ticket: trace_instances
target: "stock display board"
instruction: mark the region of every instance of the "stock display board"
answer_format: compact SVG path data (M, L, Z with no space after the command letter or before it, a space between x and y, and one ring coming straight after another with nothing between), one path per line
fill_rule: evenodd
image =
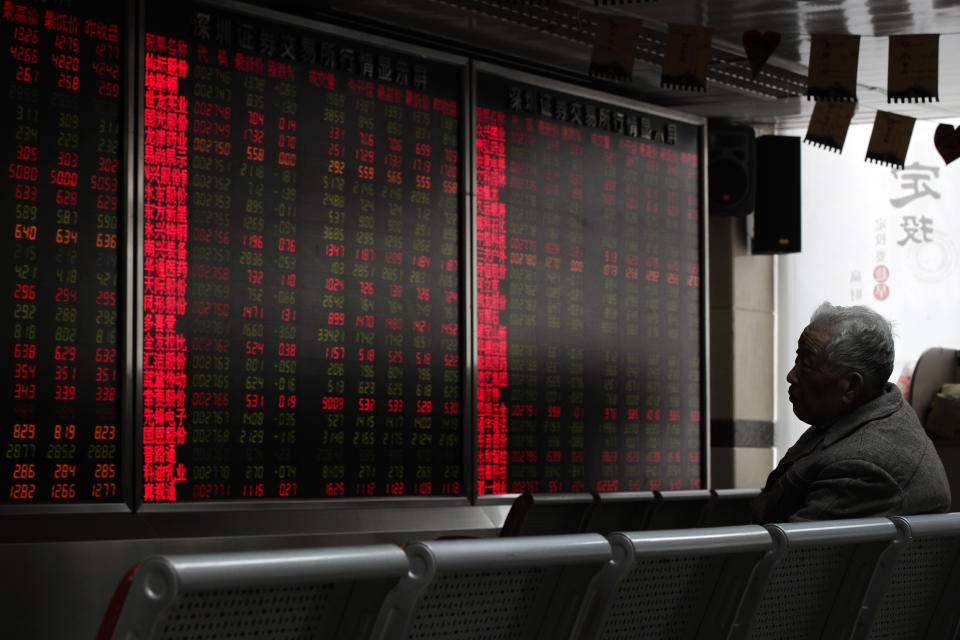
M2 324L10 337L7 373L12 412L2 440L3 502L117 502L130 484L141 502L235 499L487 494L514 492L697 488L702 480L703 325L700 125L481 72L476 82L476 237L463 237L463 61L418 52L209 5L147 6L142 86L121 86L121 7L104 2L68 10L8 0L0 24L9 45L0 68L7 80L6 172L0 188L11 213L3 247L12 262L6 285L13 299ZM135 273L121 274L121 215L118 209L122 101L137 93L142 100L142 185L137 212L142 261ZM477 423L464 421L463 255L476 254ZM118 380L118 348L127 332L142 334L142 380ZM138 327L120 326L120 283L126 277L140 286ZM135 424L119 424L118 385L131 384L142 399ZM121 445L137 449L135 468L121 468ZM476 460L465 456L464 433L474 431ZM461 484L475 463L478 483L469 489Z
M202 5L176 11L150 4L145 38L144 187L142 499L146 502L220 498L437 495L462 494L460 197L462 67Z
M118 188L121 76L119 17L123 15L123 6L116 2L88 3L80 11L60 10L41 3L4 1L0 29L7 45L0 59L0 74L6 87L3 107L3 173L0 196L7 212L0 251L11 263L4 280L10 306L0 315L7 340L4 376L10 414L2 430L0 466L1 502L107 502L120 500L120 437L117 389L118 307Z
M482 73L477 77L477 194L478 494L700 488L702 481L702 309L701 128L692 124Z

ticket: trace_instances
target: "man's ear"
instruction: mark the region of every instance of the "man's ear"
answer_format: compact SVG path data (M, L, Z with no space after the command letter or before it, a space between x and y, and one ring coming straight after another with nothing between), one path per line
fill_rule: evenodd
M841 379L841 393L842 391L841 401L846 405L852 407L859 405L862 401L865 390L865 381L864 377L860 372L854 371L849 371Z

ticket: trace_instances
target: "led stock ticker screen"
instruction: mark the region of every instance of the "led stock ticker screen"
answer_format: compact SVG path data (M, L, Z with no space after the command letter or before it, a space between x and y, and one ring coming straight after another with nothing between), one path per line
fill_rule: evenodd
M702 233L698 126L480 72L476 77L476 236L465 236L464 156L463 65L385 45L201 4L146 5L142 87L122 84L121 7L107 2L62 9L31 2L3 2L1 26L9 44L0 67L7 83L4 177L0 187L9 212L3 249L13 263L5 281L12 300L3 316L9 342L6 372L12 409L2 443L3 503L119 502L132 491L136 502L456 495L697 488L702 478ZM120 273L126 257L118 193L125 97L143 100L138 155L143 167L135 214L142 261L134 273ZM142 379L120 377L123 335L140 337ZM464 413L465 356L476 342L476 404ZM121 281L139 286L134 326L122 325ZM120 419L119 389L134 386L135 423ZM464 259L474 263L475 310L464 301ZM463 314L476 312L475 339L463 333ZM120 467L124 448L133 451L134 467ZM476 468L475 486L463 485Z
M462 494L461 342L460 67L205 7L175 13L150 7L146 37L144 189L144 378L141 470L144 502L228 498L297 498Z
M482 73L478 78L476 123L477 177L476 254L478 370L478 493L699 489L702 482L702 263L700 127Z
M9 304L0 316L7 344L3 368L10 415L3 428L0 476L2 501L9 503L81 501L98 502L120 501L120 436L117 388L118 306L118 181L120 117L120 34L116 22L123 9L115 2L86 5L80 14L41 4L4 1L0 29L7 45L0 57L0 73L6 88L3 107L3 176L0 191L6 214L1 252L10 263L4 275Z

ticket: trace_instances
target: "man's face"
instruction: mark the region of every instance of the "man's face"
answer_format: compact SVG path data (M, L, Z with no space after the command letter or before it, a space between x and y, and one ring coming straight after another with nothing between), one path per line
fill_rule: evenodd
M788 394L796 416L805 423L813 425L821 425L843 414L848 408L842 401L845 385L840 375L829 364L824 357L823 348L829 335L824 329L807 326L799 338L795 364L785 379L789 382Z

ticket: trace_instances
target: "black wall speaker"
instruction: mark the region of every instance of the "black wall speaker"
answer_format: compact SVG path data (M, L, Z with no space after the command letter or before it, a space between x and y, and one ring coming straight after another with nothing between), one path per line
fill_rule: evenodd
M801 251L801 138L789 136L761 136L756 139L756 196L752 253L795 253Z
M745 216L754 210L755 158L755 135L753 129L747 126L719 123L711 121L708 127L708 149L709 211L711 215L734 216Z

